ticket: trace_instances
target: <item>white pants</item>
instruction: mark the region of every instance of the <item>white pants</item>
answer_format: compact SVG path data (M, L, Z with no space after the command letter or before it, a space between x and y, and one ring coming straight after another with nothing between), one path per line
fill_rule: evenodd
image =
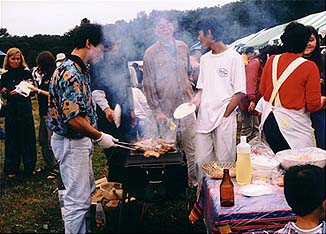
M236 116L236 112L233 112L230 116L226 118L224 117L221 124L215 129L208 133L196 133L196 153L195 162L198 172L198 187L199 189L204 175L201 168L203 164L213 161L218 162L224 162L235 161L236 157L236 137L237 127Z
M181 136L182 145L186 155L187 163L188 177L188 181L190 186L197 186L197 170L195 166L195 115L191 114L179 120L173 119L173 120L178 126L177 131L173 131L168 128L165 122L159 123L160 137L167 140L175 142L177 139L177 133L179 132Z
M77 234L89 233L91 209L91 193L95 191L95 185L92 167L92 161L93 145L90 138L86 137L79 139L69 139L54 133L51 138L51 143L55 157L59 161L61 177L65 188L65 192L63 197L64 209L64 218L65 234Z
M195 164L195 115L191 114L182 119L181 118L180 124L181 138L184 149L186 156L187 161L188 177L189 185L193 186L197 186L197 170Z

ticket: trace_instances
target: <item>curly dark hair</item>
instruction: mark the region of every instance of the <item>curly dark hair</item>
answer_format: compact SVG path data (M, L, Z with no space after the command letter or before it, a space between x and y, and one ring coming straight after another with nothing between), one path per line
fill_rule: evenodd
M305 49L309 40L311 33L311 32L307 27L300 23L294 21L289 24L286 27L283 34L281 36L281 40L283 44L282 47L283 52L302 53Z
M74 29L73 33L74 41L74 47L78 49L84 48L86 45L86 40L88 39L91 44L96 47L98 45L103 42L102 37L103 39L102 30L102 26L98 24L85 23L75 29Z

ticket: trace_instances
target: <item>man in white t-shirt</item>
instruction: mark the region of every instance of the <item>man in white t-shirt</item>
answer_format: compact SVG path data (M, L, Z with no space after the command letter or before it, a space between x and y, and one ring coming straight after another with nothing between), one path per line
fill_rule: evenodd
M222 38L225 34L222 27L212 18L204 19L197 23L198 38L203 46L212 49L202 56L200 62L200 71L197 86L198 92L196 96L192 101L199 108L198 117L196 123L196 164L199 169L199 175L198 182L201 183L203 175L200 169L203 164L210 161L217 161L222 162L231 161L235 161L236 153L236 135L237 127L235 110L241 98L245 94L246 86L246 82L244 65L241 56L235 51L225 45Z

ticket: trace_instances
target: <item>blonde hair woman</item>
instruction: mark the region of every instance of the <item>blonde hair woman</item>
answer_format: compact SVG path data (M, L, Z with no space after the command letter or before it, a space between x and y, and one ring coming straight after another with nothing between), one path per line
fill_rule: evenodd
M9 62L9 58L13 56L13 55L20 54L20 63L21 67L25 69L28 68L27 64L24 57L22 53L19 48L13 47L8 50L3 63L3 68L4 70L8 70L9 66L10 68Z
M10 48L7 52L3 64L3 68L7 71L2 74L0 87L0 91L3 98L7 100L4 114L5 120L5 128L6 134L5 149L4 172L7 177L10 178L16 177L20 172L20 163L22 160L24 167L24 175L31 175L34 170L36 162L36 144L34 123L31 100L29 96L26 97L19 94L15 91L16 86L23 80L32 80L32 74L28 69L22 52L17 48Z

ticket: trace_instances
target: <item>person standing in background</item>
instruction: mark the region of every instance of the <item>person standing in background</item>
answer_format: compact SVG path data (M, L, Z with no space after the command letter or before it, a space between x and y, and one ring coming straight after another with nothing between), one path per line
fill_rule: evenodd
M200 42L197 42L197 43L190 47L190 62L192 70L191 73L191 82L194 92L197 92L196 86L197 84L199 74L200 66L200 57L202 56L202 52L203 50Z
M140 89L136 87L138 86L133 84L132 90L134 103L134 109L136 117L136 125L134 128L134 130L137 134L141 141L142 140L152 136L148 135L149 131L154 134L155 129L153 129L154 125L153 121L151 119L150 121L151 111L148 105L146 98L141 89Z
M61 177L65 191L61 201L64 205L64 219L65 233L69 234L84 233L89 233L91 198L91 193L95 191L95 185L92 167L92 161L93 145L92 140L103 148L115 147L115 139L110 135L99 131L95 128L96 124L96 113L93 106L90 85L90 76L87 68L87 64L94 64L103 58L103 53L104 47L102 39L102 25L85 23L78 27L73 31L74 43L74 48L71 54L55 71L49 85L49 104L47 125L53 132L51 139L51 144L55 157L59 163Z
M55 60L56 64L56 68L57 67L66 59L66 57L64 53L58 53L56 56L56 62Z
M245 66L248 65L248 64L253 57L255 56L255 52L253 47L248 47L242 55L243 63L244 61Z
M143 81L144 91L147 101L155 116L158 123L160 137L169 141L176 142L177 138L177 131L170 130L167 124L168 119L172 119L175 110L181 103L190 102L193 95L193 91L191 86L190 79L191 69L189 61L189 48L183 41L177 40L173 37L174 29L173 19L167 14L163 13L159 13L155 16L154 23L154 30L158 38L158 41L145 50L143 62ZM178 130L180 130L182 143L186 155L188 171L188 181L190 186L197 186L197 174L194 162L195 154L194 142L195 134L194 129L195 115L189 115L179 121Z
M140 68L137 62L133 62L135 63L132 63L132 65L134 68L136 72L138 83L138 88L142 90L143 84L143 72Z
M122 35L119 28L116 25L110 24L104 26L104 36L108 46L105 48L104 59L93 65L91 68L92 83L91 83L93 99L97 107L96 109L98 117L98 129L106 133L110 133L114 137L124 142L131 142L136 141L136 133L134 129L136 122L136 116L134 110L134 104L132 92L131 78L128 66L128 61L122 42ZM120 148L112 148L104 150L109 168L107 177L109 181L122 182L124 176L122 172L124 168L123 165L127 156L127 151ZM120 125L116 125L114 110L118 104L121 106L121 112ZM137 78L135 76L135 82L137 82Z
M33 80L31 72L29 71L22 52L18 48L12 47L7 52L3 64L3 69L7 70L2 75L0 89L2 97L7 100L5 111L5 129L6 133L5 148L4 172L7 177L10 178L16 177L20 172L21 159L24 165L24 174L28 176L32 175L35 168L37 158L36 145L36 140L34 122L31 99L30 96L22 96L15 91L15 87L22 81L29 81L31 84Z
M278 54L279 50L278 46L268 46L261 50L261 51L256 57L251 60L245 68L246 76L246 95L240 99L239 107L241 116L241 136L247 136L248 142L257 136L259 132L259 122L258 113L255 109L257 103L261 97L259 90L259 86L260 84L262 71L265 64L269 56L273 54Z
M223 41L226 34L223 27L213 18L204 18L197 23L196 28L198 34L198 38L203 47L212 49L201 57L200 62L200 71L197 85L198 93L192 101L199 109L196 124L196 163L199 169L205 163L212 161L225 162L235 161L236 157L236 134L237 130L236 109L240 100L244 95L246 91L246 81L244 65L240 55L234 50L226 46ZM199 173L198 183L202 183L203 173L200 169Z
M318 66L320 74L321 95L325 97L325 60L323 62L322 58L318 36L316 29L311 26L305 26L311 31L311 35L309 41L305 50L304 49L303 57L314 62ZM325 123L326 119L325 108L321 109L321 110L311 113L312 126L315 130L316 143L317 147L321 148L325 150L326 149L325 128ZM325 59L325 55L324 58Z
M56 68L55 58L50 51L43 51L36 57L36 62L41 79L40 81L36 81L37 83L37 87L33 86L29 88L38 93L39 115L39 143L41 147L42 154L44 162L44 167L36 170L37 174L44 171L46 173L47 179L55 179L58 174L58 164L54 156L51 145L51 137L52 133L50 129L46 126L47 112L48 110L49 84L53 73Z

